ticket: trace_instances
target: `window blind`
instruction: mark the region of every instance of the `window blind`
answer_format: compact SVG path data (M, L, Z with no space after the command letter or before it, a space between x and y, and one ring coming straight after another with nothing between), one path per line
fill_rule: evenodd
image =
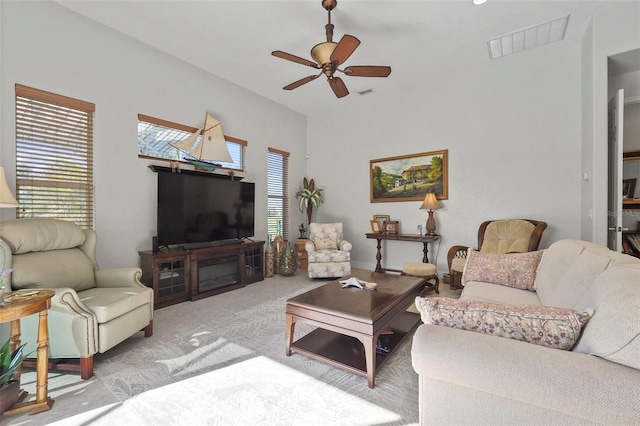
M268 148L268 163L267 167L268 177L267 187L268 191L268 215L267 228L269 240L273 240L276 235L281 235L285 240L289 239L288 231L289 227L289 189L288 162L289 154L290 153L272 148Z
M163 159L176 160L186 162L187 155L171 145L169 143L181 141L185 139L198 130L198 129L189 126L141 114L138 114L138 156L142 158ZM220 162L221 168L241 171L245 171L245 158L244 151L249 142L226 135L224 135L229 152L233 162Z
M15 88L16 96L16 198L20 205L16 212L18 218L44 217L61 219L71 221L86 229L92 229L94 224L94 195L93 120L95 105L91 103L17 84Z

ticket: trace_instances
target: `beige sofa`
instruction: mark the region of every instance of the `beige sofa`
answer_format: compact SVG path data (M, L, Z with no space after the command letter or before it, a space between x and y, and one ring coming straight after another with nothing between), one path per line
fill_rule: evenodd
M61 370L80 371L81 377L87 379L93 375L93 354L104 352L143 329L146 337L152 336L153 300L153 291L140 282L141 270L137 267L106 269L99 269L95 254L97 238L95 231L82 229L74 223L55 219L20 219L0 222L0 263L3 271L11 269L11 289L47 288L55 291L48 316L50 358L76 360L70 363L56 363ZM38 322L38 315L32 315L21 320L22 342L27 342L27 351L34 351L38 346L36 341Z
M524 290L485 282L471 281L466 283L459 302L443 301L450 304L475 302L555 306L577 310L593 309L593 314L572 350L563 350L443 325L421 324L413 337L412 364L419 377L420 407L420 423L429 425L604 424L640 425L640 260L610 250L594 243L562 239L545 250L535 272L535 290ZM424 314L425 299L416 299L417 308Z

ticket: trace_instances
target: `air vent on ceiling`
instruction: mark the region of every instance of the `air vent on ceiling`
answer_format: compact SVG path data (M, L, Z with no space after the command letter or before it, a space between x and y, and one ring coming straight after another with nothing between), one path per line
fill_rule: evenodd
M494 59L503 56L562 40L564 38L570 15L567 15L562 17L530 27L487 41L490 59Z

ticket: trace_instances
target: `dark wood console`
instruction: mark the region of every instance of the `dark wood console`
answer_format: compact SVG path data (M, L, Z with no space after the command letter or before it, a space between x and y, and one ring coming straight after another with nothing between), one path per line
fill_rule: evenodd
M189 300L195 300L243 287L250 283L263 280L263 255L264 241L255 241L192 249L186 249L178 248L156 253L149 251L139 251L142 273L142 283L154 289L154 305L156 309Z

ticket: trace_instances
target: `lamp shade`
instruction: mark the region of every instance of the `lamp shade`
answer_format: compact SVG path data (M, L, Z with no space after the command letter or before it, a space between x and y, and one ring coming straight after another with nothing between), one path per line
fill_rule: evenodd
M0 208L18 207L19 205L11 192L9 188L5 177L4 166L0 165Z
M442 207L439 203L436 197L435 193L431 192L427 193L424 199L422 205L418 208L421 209L435 210Z

